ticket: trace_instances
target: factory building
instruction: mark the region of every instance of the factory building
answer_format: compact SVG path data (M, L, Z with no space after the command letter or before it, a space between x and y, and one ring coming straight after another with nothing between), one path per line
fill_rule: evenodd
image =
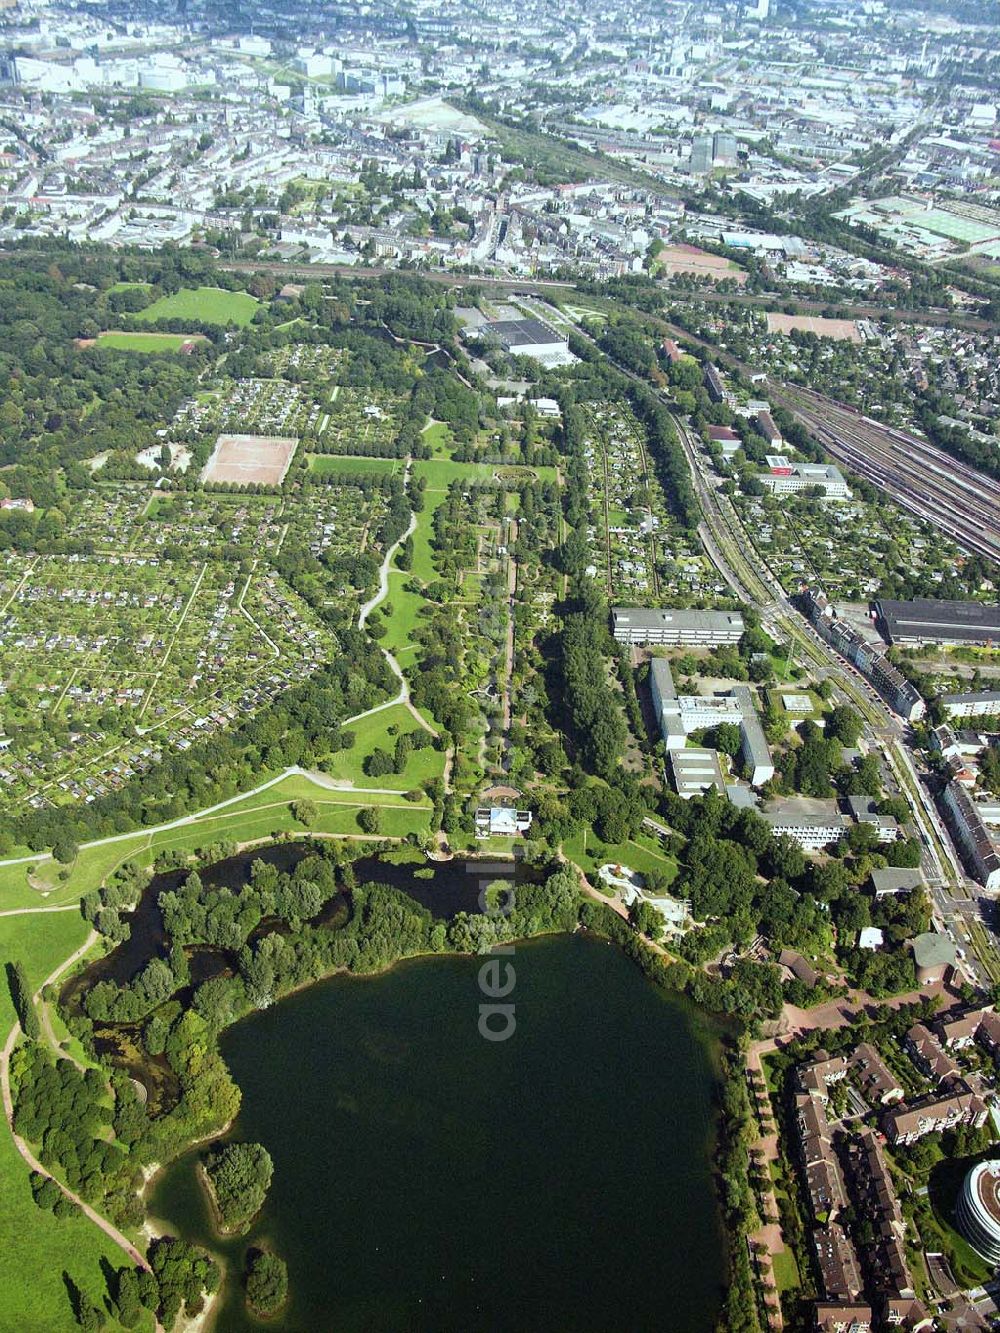
M890 644L917 645L928 643L986 644L1000 640L1000 606L969 602L918 598L911 601L881 599L873 603L877 627Z
M493 321L484 324L476 331L489 340L497 342L503 349L512 354L532 357L548 365L569 364L574 359L570 353L567 339L544 321L527 317L526 319Z
M759 474L758 479L765 488L775 495L795 494L814 487L821 489L826 499L849 499L851 493L841 472L835 465L794 462L782 455L766 455L768 472Z

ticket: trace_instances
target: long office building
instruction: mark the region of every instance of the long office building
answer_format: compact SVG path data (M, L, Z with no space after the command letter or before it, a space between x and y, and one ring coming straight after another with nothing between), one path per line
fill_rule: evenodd
M838 653L855 666L872 684L893 710L908 721L919 720L926 712L926 704L916 689L892 664L889 660L844 621L838 618L833 607L823 593L807 589L803 595L808 616L817 631Z
M696 646L709 647L738 644L744 630L743 618L739 613L727 611L713 611L614 607L612 611L612 627L615 640L630 645L677 646Z
M890 644L915 645L931 643L979 644L1000 641L1000 606L969 602L918 598L911 601L880 599L874 605L877 627Z
M707 363L704 370L704 384L711 400L717 403L722 402L725 397L725 385L715 364Z

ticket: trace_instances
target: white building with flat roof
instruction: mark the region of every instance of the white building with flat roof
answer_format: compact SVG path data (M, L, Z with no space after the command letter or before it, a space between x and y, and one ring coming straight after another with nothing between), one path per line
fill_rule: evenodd
M821 489L826 499L849 499L851 493L841 472L835 465L791 462L782 456L769 456L767 460L771 471L759 474L758 479L765 488L777 496L799 493L814 486Z
M738 644L744 630L744 620L738 612L614 607L612 611L612 631L617 642L633 645L689 646L718 646Z

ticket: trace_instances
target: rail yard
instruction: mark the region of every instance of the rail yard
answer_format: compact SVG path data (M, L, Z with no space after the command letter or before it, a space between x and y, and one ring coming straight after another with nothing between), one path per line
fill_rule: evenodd
M892 496L900 505L948 533L968 551L1000 560L1000 483L911 434L884 425L806 388L787 386L774 396L811 432L831 457Z

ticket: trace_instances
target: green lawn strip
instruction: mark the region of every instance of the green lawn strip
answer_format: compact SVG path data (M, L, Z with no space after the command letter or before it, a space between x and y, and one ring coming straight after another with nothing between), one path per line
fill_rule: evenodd
M402 463L400 459L334 454L307 454L309 470L319 475L336 473L341 474L371 473L376 474L391 474L400 470Z
M449 427L444 422L433 422L424 429L423 440L432 450L435 457L451 458L452 439Z
M501 465L477 463L460 463L446 457L436 457L428 460L418 460L413 464L414 476L426 478L428 492L439 491L447 491L453 481L491 480ZM526 473L532 474L534 469L525 469Z
M166 352L176 352L189 341L204 341L203 335L172 333L108 331L98 334L98 342L101 347L117 350L145 353Z
M432 748L411 751L403 773L369 777L364 770L364 762L377 747L392 754L397 734L421 730L415 718L402 704L379 712L344 729L357 737L353 748L339 751L330 757L325 766L332 777L347 779L359 786L388 787L402 792L418 787L427 780L442 775L444 764L444 754ZM390 728L395 728L395 734L390 734ZM354 798L364 800L363 795Z
M418 523L413 535L413 553L411 569L409 575L426 583L430 583L437 577L432 556L431 539L433 531L433 517L437 508L445 499L445 492L428 492L429 499L426 508L418 516Z
M793 1251L789 1249L784 1249L771 1255L774 1279L780 1293L798 1289L801 1283L798 1267Z
M63 1278L63 1272L101 1307L107 1290L100 1266L103 1259L116 1268L127 1262L123 1253L81 1214L61 1220L35 1207L30 1190L28 1168L19 1155L6 1128L0 1134L0 1328L33 1333L69 1333L77 1327ZM0 918L0 951L6 959L21 959L34 989L85 940L89 927L78 914L64 913ZM0 988L0 1029L5 1037L15 1019L6 981ZM153 1322L147 1317L139 1327L149 1330Z
M366 805L402 804L394 795L342 792L313 782L303 774L291 776L210 816L195 819L191 823L157 833L140 830L123 840L82 848L71 868L67 881L57 878L63 867L51 859L27 865L0 866L0 911L23 907L53 906L76 902L84 894L99 886L117 867L129 860L151 866L158 852L170 847L194 850L220 838L244 843L266 836L271 831L306 831L288 811L288 801L310 798L322 812L315 826L317 831L354 832L341 816L341 810ZM362 776L357 785L396 787L402 792L418 784L408 778L412 767L398 782L371 782ZM415 827L420 824L421 808L426 815L426 802L407 806L403 813L413 817ZM444 756L427 750L411 757L411 766L431 755L441 768ZM47 896L28 883L29 870L35 882L51 886ZM416 721L403 709L406 730L416 730ZM56 914L46 914L41 919L56 919Z
M245 292L233 292L213 287L199 287L195 289L183 288L175 293L161 298L134 316L144 322L154 322L164 319L189 319L211 324L246 326L251 322L258 304L257 299Z

